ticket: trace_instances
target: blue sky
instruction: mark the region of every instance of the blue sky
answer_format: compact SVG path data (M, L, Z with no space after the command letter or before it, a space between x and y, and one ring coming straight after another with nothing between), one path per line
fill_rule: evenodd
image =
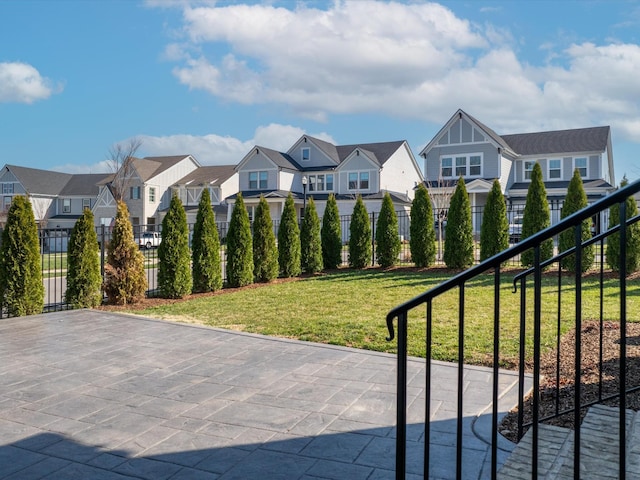
M0 163L71 172L105 172L108 152L115 145L136 137L143 142L137 156L193 154L202 165L237 164L255 144L284 151L304 133L340 144L407 140L416 155L459 107L502 134L604 125L612 126L616 182L625 174L632 180L640 177L640 3L633 1L484 1L424 2L314 1L226 2L177 0L117 1L0 0Z

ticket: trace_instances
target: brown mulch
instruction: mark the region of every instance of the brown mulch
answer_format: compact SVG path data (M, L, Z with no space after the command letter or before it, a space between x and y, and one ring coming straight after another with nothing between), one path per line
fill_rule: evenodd
M581 340L581 403L589 403L619 392L620 326L619 323L604 322L602 332L602 369L600 369L600 323L595 321L583 322ZM575 329L562 336L560 344L560 362L559 389L557 385L556 349L545 354L541 358L540 402L539 419L573 408L575 392ZM626 331L627 347L626 383L628 388L640 385L640 323L628 323ZM507 414L500 426L501 433L510 440L517 442L518 409L516 408ZM572 412L544 422L550 424L573 429L574 413ZM640 411L640 391L626 396L627 408ZM525 424L532 419L532 398L530 394L525 401L523 411ZM611 406L619 406L618 399L601 402ZM583 418L586 413L585 408L581 414ZM602 381L600 388L600 376Z

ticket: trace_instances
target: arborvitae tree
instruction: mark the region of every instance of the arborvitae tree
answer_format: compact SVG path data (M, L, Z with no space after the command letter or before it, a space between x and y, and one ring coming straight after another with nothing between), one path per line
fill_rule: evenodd
M473 230L470 203L463 178L460 176L455 190L451 198L450 205L447 217L447 223L445 231L445 239L444 262L448 268L457 269L467 268L473 264L473 250L474 246L473 237Z
M171 199L169 208L162 222L162 240L158 249L159 268L158 273L158 287L160 294L163 298L182 298L192 292L191 254L189 248L189 233L185 210L178 196L174 194Z
M640 223L635 223L632 225L628 225L626 232L626 273L630 274L637 271L640 267ZM606 261L609 266L613 271L619 271L621 263L620 252L620 233L613 233L607 237ZM626 199L626 211L625 220L638 215L638 208L635 200L632 195ZM619 204L615 204L610 208L609 221L609 228L619 225L621 221ZM619 187L623 188L629 183L625 175Z
M194 292L209 292L219 290L222 286L222 281L219 234L215 220L215 216L211 204L209 190L204 188L201 195L192 237L192 279Z
M375 235L376 241L376 256L378 264L383 268L387 268L396 264L401 248L401 242L399 236L398 221L391 197L387 191L384 195L381 208L376 225L376 231Z
M269 282L276 278L279 272L278 253L274 231L268 203L262 195L260 201L255 211L255 217L253 225L253 246L254 276L256 282Z
M496 179L493 183L492 189L488 195L483 214L480 238L480 259L481 261L489 258L508 248L509 244L509 225L507 217L506 204L499 181Z
M323 264L325 269L336 269L342 262L342 237L340 219L337 203L333 194L329 194L322 220L321 237Z
M280 274L283 277L295 277L301 274L301 254L300 231L296 217L295 205L290 192L285 202L278 232L278 255Z
M588 206L586 194L584 190L582 180L578 169L576 169L569 184L567 192L561 211L561 218L565 218L578 211ZM562 232L559 237L559 251L563 252L575 246L575 234L574 227ZM594 247L591 245L582 248L581 272L585 272L592 266L594 259ZM589 218L582 222L581 227L581 240L583 242L591 238L591 219ZM570 272L576 272L576 263L574 254L560 260L562 267Z
M305 209L300 233L301 251L301 267L303 272L308 273L317 273L323 269L322 246L321 242L320 223L313 198L310 198Z
M2 234L2 244L0 248L0 297L2 305L10 316L22 316L42 313L44 306L44 289L42 281L42 276L38 232L31 204L25 196L15 196L8 211L6 224Z
M118 201L116 217L114 223L111 240L108 245L107 262L105 266L105 279L103 287L109 303L123 305L133 303L142 299L147 288L147 280L144 267L144 257L134 239L132 226L130 221L128 208L123 201Z
M546 192L543 181L542 170L539 163L535 163L532 171L530 184L528 189L523 216L521 238L524 239L550 226L550 212ZM547 239L540 246L540 261L542 262L552 257L553 253L553 239ZM534 250L530 249L522 253L521 258L521 262L522 266L527 267L533 266L534 262Z
M69 239L68 250L67 285L65 297L66 302L76 308L90 308L100 305L102 301L101 285L102 281L100 267L99 249L93 214L90 209L85 208L82 216L78 219L73 228Z
M232 214L227 235L227 282L230 287L239 287L248 285L252 283L254 277L253 246L250 223L247 211L245 207L242 195L238 193Z
M412 203L410 215L410 240L409 244L411 253L412 260L416 266L421 268L430 266L435 262L436 248L435 237L434 218L432 206L427 190L424 184L420 184L417 189Z
M371 238L371 228L369 216L363 201L360 195L358 195L352 215L350 227L349 250L348 260L350 268L356 268L361 269L368 265L371 260L372 251Z

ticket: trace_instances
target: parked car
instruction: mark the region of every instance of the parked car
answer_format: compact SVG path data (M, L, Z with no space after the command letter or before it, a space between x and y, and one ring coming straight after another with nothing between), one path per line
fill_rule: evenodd
M141 249L142 248L150 249L153 247L158 247L161 242L161 236L159 232L144 232L137 238L137 242Z
M512 223L509 224L509 243L516 243L520 241L521 237L523 216L521 215L516 215L513 219Z

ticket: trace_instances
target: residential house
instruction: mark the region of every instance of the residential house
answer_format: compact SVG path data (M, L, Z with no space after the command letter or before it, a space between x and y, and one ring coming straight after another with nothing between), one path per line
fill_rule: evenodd
M474 229L478 233L481 223L481 209L485 204L494 179L499 179L511 216L516 215L523 210L533 167L538 162L542 168L544 182L552 213L552 224L558 221L563 200L566 195L569 182L575 170L579 170L588 199L592 202L610 193L615 184L610 126L603 126L554 131L500 135L462 110L458 110L419 154L424 160L426 183L436 207L441 207L438 203L452 192L459 177L464 178L472 206ZM594 219L599 229L604 219Z
M396 210L409 210L415 186L424 180L422 173L406 140L399 141L338 146L314 137L304 135L285 152L281 152L256 145L236 167L239 177L239 187L251 219L261 196L269 203L271 216L274 221L279 222L287 195L291 192L300 218L307 198L313 197L319 215L322 216L329 194L335 195L341 215L351 215L357 196L361 196L369 212L380 212L383 194L387 191L392 197ZM236 194L229 198L229 219L231 214Z
M30 200L36 221L40 226L57 229L69 229L73 227L85 208L91 208L95 206L99 188L98 184L109 176L105 174L71 174L11 165L5 165L0 172L0 187L2 191L2 215L1 222L6 221L6 214L11 204L13 197L17 195L26 195Z
M227 221L227 209L226 198L238 192L239 184L239 176L234 165L223 165L221 166L201 166L176 182L171 188L172 192L179 196L187 215L187 222L191 224L195 223L201 195L204 188L208 189L215 215L217 221ZM159 213L163 216L166 210Z
M107 224L115 217L116 209L115 197L120 195L127 205L134 231L143 230L155 230L162 210L166 210L169 206L172 193L171 187L183 178L201 167L194 157L190 155L133 158L131 164L120 169L110 181L102 182L94 214L100 223Z

